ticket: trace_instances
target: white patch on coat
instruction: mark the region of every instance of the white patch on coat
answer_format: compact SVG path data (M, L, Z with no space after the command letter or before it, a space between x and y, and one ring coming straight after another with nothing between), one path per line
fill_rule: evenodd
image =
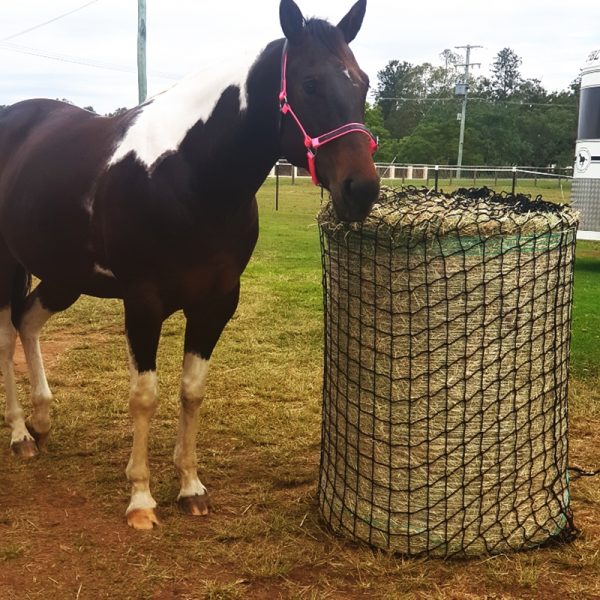
M31 394L33 407L31 422L36 431L40 433L47 433L50 428L50 406L52 399L52 394L48 385L44 368L39 339L42 328L54 312L47 309L42 305L40 299L36 297L32 305L22 317L19 329L19 333L27 363L32 390Z
M93 271L94 269L94 273L108 277L112 278L116 278L114 274L111 270L105 268L97 264L94 264Z
M174 461L180 475L181 486L178 498L206 494L207 490L198 478L197 469L196 440L198 425L197 421L199 408L204 398L206 381L209 368L209 361L193 353L185 353L181 384L181 399L180 416L178 432L174 455Z
M238 88L240 100L240 111L246 110L247 104L246 80L249 71L258 54L245 53L245 62L228 69L220 63L186 78L168 90L156 96L142 106L139 113L118 145L108 163L109 167L117 163L133 151L138 160L150 170L162 156L177 150L188 132L199 121L206 122L210 117L219 99L227 88L234 86Z
M11 310L9 307L0 310L0 370L3 376L6 399L5 414L5 422L11 429L11 445L25 440L33 441L32 437L29 433L25 425L24 412L21 405L18 400L17 394L16 381L14 372L13 359L15 349L17 333L12 323L11 316Z

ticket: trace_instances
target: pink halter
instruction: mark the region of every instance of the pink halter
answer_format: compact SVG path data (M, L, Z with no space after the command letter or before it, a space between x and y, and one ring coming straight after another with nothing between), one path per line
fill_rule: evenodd
M289 113L297 124L304 138L304 143L307 150L307 155L309 171L313 182L316 186L320 184L316 172L315 159L318 148L323 145L347 134L357 132L365 134L369 137L371 151L372 155L376 150L378 146L377 140L366 126L360 123L349 123L314 138L310 137L290 105L287 98L287 80L286 76L287 68L287 39L284 43L282 59L281 84L281 90L279 95L280 107L281 113L285 115Z

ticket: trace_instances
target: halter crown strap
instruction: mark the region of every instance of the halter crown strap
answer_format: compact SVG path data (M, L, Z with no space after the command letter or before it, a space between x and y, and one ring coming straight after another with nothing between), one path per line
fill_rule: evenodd
M316 171L315 159L318 148L334 140L351 133L361 133L367 135L370 140L370 147L372 155L376 150L378 146L377 140L366 126L361 123L348 123L314 138L307 133L301 122L289 103L287 96L287 40L285 40L283 46L281 64L281 82L279 98L280 106L280 110L283 115L289 114L293 119L297 125L304 138L304 144L307 149L307 157L309 170L313 182L316 186L320 184Z

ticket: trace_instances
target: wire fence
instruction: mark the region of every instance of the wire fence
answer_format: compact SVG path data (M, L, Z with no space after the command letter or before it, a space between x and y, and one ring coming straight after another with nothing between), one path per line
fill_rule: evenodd
M383 184L393 187L400 185L413 185L417 187L426 187L438 191L449 191L460 188L479 187L487 187L498 192L523 193L543 195L545 190L560 190L564 202L570 194L573 169L571 167L561 168L555 166L545 167L517 166L464 166L420 164L376 163L376 170ZM285 160L279 160L269 175L276 179L276 210L279 206L279 188L280 180L294 184L299 180L311 179L308 171L294 166Z

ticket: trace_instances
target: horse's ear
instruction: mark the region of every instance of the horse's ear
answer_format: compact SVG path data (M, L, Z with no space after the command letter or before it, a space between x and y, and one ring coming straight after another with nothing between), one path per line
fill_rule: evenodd
M299 41L303 32L305 20L299 8L293 0L281 0L279 9L281 26L284 34L290 43L294 43Z
M343 19L339 22L337 26L343 33L346 43L350 43L356 36L361 27L366 9L367 0L358 0Z

